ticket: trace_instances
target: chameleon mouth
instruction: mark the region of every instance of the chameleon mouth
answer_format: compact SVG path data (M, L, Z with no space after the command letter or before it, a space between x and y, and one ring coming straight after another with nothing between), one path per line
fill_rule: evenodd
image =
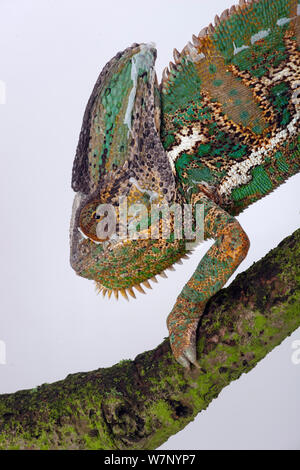
M144 286L148 289L153 289L149 281L151 281L154 283L158 283L156 276L159 276L164 279L169 278L164 270L149 279L142 282L129 287L120 289L116 288L112 289L103 285L97 281L94 283L96 284L95 288L97 293L99 294L102 292L103 297L108 296L110 299L113 293L117 301L120 295L124 297L128 302L131 297L136 299L136 293L134 290L135 288L138 293L145 294L148 292L143 289ZM182 259L188 259L191 257L187 254L185 254L172 265L165 269L172 271L175 271L174 264L183 265Z

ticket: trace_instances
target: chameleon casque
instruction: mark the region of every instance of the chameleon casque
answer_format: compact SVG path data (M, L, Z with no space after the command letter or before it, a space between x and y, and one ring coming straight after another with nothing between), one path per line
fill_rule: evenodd
M162 81L159 87L154 69L156 50L152 44L135 44L118 54L105 66L96 83L86 108L73 167L72 187L75 192L70 232L71 242L71 265L80 276L96 281L97 289L103 293L135 297L134 289L144 293L142 285L150 287L149 280L156 281L156 274L164 275L164 271L187 254L185 239L165 238L161 229L157 238L123 239L112 234L108 239L98 237L97 225L103 218L98 209L100 204L110 204L116 208L116 228L122 225L118 208L120 197L127 197L127 205L140 203L150 207L151 203L204 205L204 237L216 240L182 290L167 320L172 351L177 361L185 367L196 364L196 329L206 303L226 282L245 257L249 247L248 237L235 217L248 206L272 191L300 169L299 134L300 88L300 0L240 0L239 6L234 6L215 19L215 24L203 29L181 52L174 50L174 63L164 70Z

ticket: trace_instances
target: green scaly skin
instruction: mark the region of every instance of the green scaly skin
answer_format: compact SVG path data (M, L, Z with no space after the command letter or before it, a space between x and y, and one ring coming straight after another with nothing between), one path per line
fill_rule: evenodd
M129 205L139 203L149 208L152 204L201 204L204 209L204 238L214 238L214 244L200 262L195 272L181 292L167 321L172 349L176 360L186 367L197 364L195 346L197 325L207 302L227 281L245 257L249 247L249 240L235 217L248 206L269 193L300 170L299 135L300 91L300 0L254 0L247 3L241 0L239 6L226 11L196 37L180 53L174 49L175 64L164 71L162 83L158 86L154 70L156 52L152 46L135 44L111 60L102 71L87 106L73 168L72 188L76 191L71 224L71 265L79 275L96 281L98 288L104 292L135 296L133 288L142 290L140 285L169 267L186 253L185 240L176 240L172 234L169 238L129 240L106 240L97 238L97 205L105 203L111 204L118 210L119 196L126 196ZM121 218L117 215L117 227L122 226Z

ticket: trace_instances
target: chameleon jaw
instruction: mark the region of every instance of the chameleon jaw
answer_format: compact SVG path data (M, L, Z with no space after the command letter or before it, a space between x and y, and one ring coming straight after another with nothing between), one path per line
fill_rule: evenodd
M144 286L148 289L153 289L149 281L151 281L154 283L158 283L156 275L144 281L126 288L110 288L103 285L98 281L95 281L95 288L97 293L99 294L102 292L103 297L107 295L110 300L113 293L117 301L119 298L120 293L128 302L131 297L136 299L136 293L134 290L135 288L138 293L145 294L148 292L143 289ZM174 264L183 265L182 259L188 259L191 257L187 254L185 254L172 265L167 268L168 270L173 272L175 271ZM168 278L167 274L166 274L165 270L157 274L157 275L164 279Z

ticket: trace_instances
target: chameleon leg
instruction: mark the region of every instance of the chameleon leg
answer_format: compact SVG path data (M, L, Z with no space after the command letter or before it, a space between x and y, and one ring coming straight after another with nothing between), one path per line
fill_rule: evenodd
M196 201L204 204L204 230L205 238L212 238L216 241L201 260L194 273L180 293L172 310L167 319L167 325L169 330L171 347L176 360L185 367L189 368L191 363L198 366L196 359L196 334L198 323L207 302L213 294L220 290L246 256L249 248L249 239L237 220L204 195Z

